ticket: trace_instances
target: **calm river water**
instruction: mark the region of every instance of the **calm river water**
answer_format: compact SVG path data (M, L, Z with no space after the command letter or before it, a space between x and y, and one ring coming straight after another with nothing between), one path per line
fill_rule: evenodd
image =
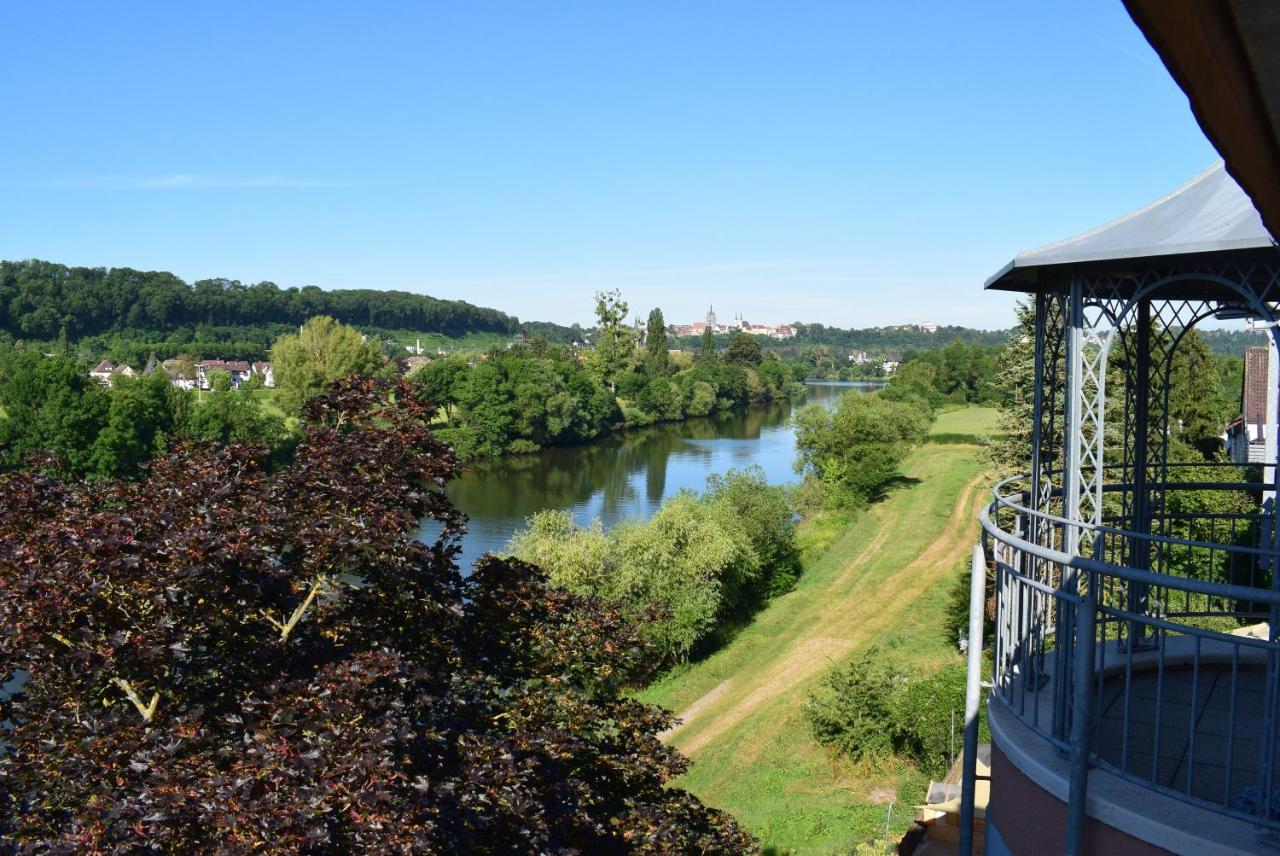
M790 420L795 409L811 403L833 404L842 393L876 388L866 383L817 382L808 384L807 398L795 404L777 404L712 418L657 425L617 434L588 445L547 449L534 454L501 458L474 464L448 488L451 498L470 519L460 562L465 570L485 552L500 551L531 514L544 509L570 509L581 525L599 517L607 528L620 520L649 517L665 499L683 489L703 490L707 475L752 465L760 466L771 484L787 484L796 481L794 431Z

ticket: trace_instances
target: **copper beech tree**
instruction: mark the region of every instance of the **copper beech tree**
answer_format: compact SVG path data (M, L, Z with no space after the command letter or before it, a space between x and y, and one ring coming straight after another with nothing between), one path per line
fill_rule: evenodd
M452 452L426 428L435 411L413 386L353 377L337 382L304 406L304 434L290 463L272 468L263 449L240 445L187 446L151 463L142 479L133 482L63 483L41 466L6 475L0 487L0 678L23 687L0 702L0 847L19 852L520 852L742 852L755 844L730 818L667 784L687 763L656 736L672 719L622 693L649 657L635 627L604 604L550 588L542 571L524 563L487 558L465 579L455 564L463 519L442 490L457 468ZM431 545L414 540L422 518L435 520L441 534Z

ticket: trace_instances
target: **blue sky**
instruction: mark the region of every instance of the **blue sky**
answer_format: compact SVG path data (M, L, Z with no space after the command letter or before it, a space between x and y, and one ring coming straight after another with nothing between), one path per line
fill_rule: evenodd
M816 321L848 327L931 321L994 328L1011 324L1010 298L982 293L982 281L1018 251L1092 227L1171 190L1216 159L1180 92L1117 0L996 3L852 2L469 2L461 3L10 3L1 10L0 90L7 122L0 138L0 257L171 270L188 280L214 276L291 285L397 288L493 306L526 319L587 322L594 290L619 287L638 313L658 304L671 322L695 320L712 301L723 318L740 312L753 322Z

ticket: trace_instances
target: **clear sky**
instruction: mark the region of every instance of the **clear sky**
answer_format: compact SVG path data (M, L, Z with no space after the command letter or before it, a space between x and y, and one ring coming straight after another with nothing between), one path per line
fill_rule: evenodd
M817 321L846 327L930 321L994 328L1011 324L1010 298L982 293L981 283L1019 250L1064 237L1151 202L1215 160L1183 97L1117 0L1009 2L716 2L712 0L549 2L68 3L51 1L0 7L0 87L5 119L0 137L0 257L170 270L189 280L213 276L290 285L395 288L472 301L532 320L588 321L595 290L618 287L638 313L658 304L672 323L699 318L713 302L722 320L740 312L753 322Z

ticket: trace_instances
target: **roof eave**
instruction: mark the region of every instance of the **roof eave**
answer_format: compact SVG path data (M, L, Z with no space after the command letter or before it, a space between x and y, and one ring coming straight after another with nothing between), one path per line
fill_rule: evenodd
M1187 97L1193 114L1203 131L1225 159L1227 170L1252 199L1270 233L1280 235L1280 142L1267 95L1268 87L1274 93L1278 84L1275 63L1256 65L1249 44L1265 54L1273 49L1279 34L1265 4L1205 3L1198 0L1123 0L1129 13Z

